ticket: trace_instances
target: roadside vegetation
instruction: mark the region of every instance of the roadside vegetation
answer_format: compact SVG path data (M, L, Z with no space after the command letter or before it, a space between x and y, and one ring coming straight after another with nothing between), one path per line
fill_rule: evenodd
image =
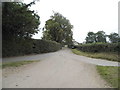
M120 82L120 77L118 72L120 69L120 67L108 66L96 66L97 68L98 73L100 74L102 78L106 80L111 87L118 88L118 84L119 85L118 83ZM106 52L101 53L97 53L83 52L76 49L72 49L72 52L78 55L87 56L87 57L96 58L106 59L112 61L118 61L118 55L117 55L114 53L104 53Z
M3 63L2 66L3 69L7 67L18 67L23 65L30 64L35 62L39 62L39 60L34 60L36 61L23 61L11 62Z
M84 42L89 43L99 43L97 42L102 43L116 43L120 42L120 35L119 37L118 33L113 32L115 33L111 33L108 35L103 31L99 31L95 33L96 32L90 32L92 31L88 32L88 33L85 39L86 41ZM109 42L105 39L108 38L109 40Z
M120 82L120 77L118 71L119 73L120 67L108 66L97 66L97 70L99 74L100 74L102 78L106 80L111 87L118 88L118 84L119 85L118 83ZM106 59L112 61L118 61L118 55L115 53L108 53L102 52L104 53L100 52L102 53L97 53L83 52L76 49L72 49L72 52L78 55L87 56L88 57L95 58Z
M33 39L32 36L36 34L40 31L39 24L40 26L40 17L34 10L30 10L30 7L36 3L37 1L38 0L34 0L34 1L27 4L20 2L3 2L2 5L2 47L2 57L6 57L17 56L26 55L36 53L36 54L43 53L53 52L61 49L61 45L59 41L58 43L58 39L57 41L52 39L53 40L49 40L45 39L44 40L38 39ZM53 28L56 27L55 25ZM55 29L53 32L54 33ZM53 36L55 36L54 34ZM63 23L64 25L64 22Z
M107 34L103 31L99 31L95 33L93 32L88 32L88 33L85 39L85 42L80 44L78 42L78 45L73 45L73 48L77 50L72 50L73 52L79 55L82 55L87 56L92 58L96 58L105 59L112 61L116 61L120 62L120 56L119 58L120 52L120 35L119 37L118 33L110 33L110 35L105 35ZM109 40L108 42L106 39L107 37Z
M80 44L75 46L77 49L82 51L85 52L97 53L104 52L108 53L111 52L116 52L116 53L120 52L120 43L104 43L98 42L100 43L92 43Z
M33 0L33 1L28 4L27 4L20 2L3 2L2 5L2 47L2 56L5 57L18 56L30 54L37 53L35 54L44 53L53 52L59 50L65 45L72 45L73 34L72 30L73 26L68 19L61 14L57 12L53 12L53 15L50 16L50 19L47 20L44 27L41 30L43 30L43 35L42 39L33 39L32 36L36 34L40 31L39 24L40 26L40 17L36 11L29 9L39 0Z
M108 82L108 84L112 85L110 86L116 88L120 87L119 81L120 83L120 77L118 71L119 73L120 67L106 66L97 66L97 70L98 72L101 76L103 78Z
M120 36L116 33L112 33L109 35L105 35L107 34L103 31L99 31L95 33L93 32L88 32L88 33L85 39L86 41L83 43L76 45L74 45L74 48L77 50L73 50L73 52L79 55L82 55L87 56L92 58L96 58L105 59L112 61L116 61L120 62L119 51L120 53ZM107 37L109 40L108 42L106 39Z
M117 53L112 53L108 52L110 53L102 52L98 53L84 52L81 51L76 49L72 49L72 52L78 55L81 55L93 58L104 59L112 61L118 61L119 58Z
M46 53L50 52L54 52L61 49L62 45L61 47L61 44L57 43L58 42L44 40L36 39L38 40L34 39L28 39L30 40L25 40L19 41L19 43L14 42L10 42L4 41L3 45L4 45L2 49L3 57L18 56L22 55L35 54Z
M67 18L61 14L57 12L53 12L53 15L50 16L50 19L47 20L44 27L43 35L42 39L45 40L50 40L55 41L63 45L68 45L68 46L73 44L72 39L73 41L73 31L72 33L73 26Z

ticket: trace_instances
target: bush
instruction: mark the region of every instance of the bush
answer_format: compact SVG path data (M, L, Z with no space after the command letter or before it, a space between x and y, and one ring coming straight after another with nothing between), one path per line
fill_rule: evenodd
M33 48L34 53L42 53L53 52L61 49L62 46L60 46L62 45L54 41L42 40L35 40L33 41L34 45L34 50Z
M91 44L86 44L75 46L78 50L80 50L84 52L120 52L120 44L116 43L93 43Z
M2 44L2 55L3 57L14 56L24 55L36 53L39 54L37 53L42 53L53 52L61 49L61 45L59 43L52 41L39 40L33 39L29 39L27 40L19 40L12 42L14 41L3 41Z

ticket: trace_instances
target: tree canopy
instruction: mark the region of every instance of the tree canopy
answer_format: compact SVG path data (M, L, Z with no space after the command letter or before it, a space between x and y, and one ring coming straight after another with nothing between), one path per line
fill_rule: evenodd
M102 42L106 43L106 35L104 31L99 31L95 34L96 36L96 42Z
M120 38L118 34L116 33L112 33L109 35L108 36L111 43L115 43L120 42Z
M105 44L106 40L106 35L104 31L99 31L96 33L92 32L88 32L86 39L85 37L86 43L91 43L100 42L104 42Z
M94 43L96 41L96 37L95 33L91 32L88 32L87 36L85 40L86 40L86 43Z
M26 4L15 2L3 2L2 9L2 34L3 40L8 40L12 39L12 40L17 38L18 40L18 38L22 39L31 38L32 36L33 35L38 32L38 28L40 23L39 18L40 18L35 12L30 10L31 9L27 8L36 2L31 2L31 3L26 5Z
M66 45L72 44L72 41L73 37L72 39L73 34L72 31L73 25L71 25L70 21L65 17L59 13L53 13L55 14L51 16L49 20L47 20L45 26L45 30L43 32L43 39L55 41L62 44L68 44Z
M106 35L104 31L99 31L96 33L92 32L88 32L86 39L85 37L86 43L94 43L101 42L106 43L107 42L106 39L108 37L110 42L113 43L115 43L120 42L120 36L116 33L111 33L110 35Z

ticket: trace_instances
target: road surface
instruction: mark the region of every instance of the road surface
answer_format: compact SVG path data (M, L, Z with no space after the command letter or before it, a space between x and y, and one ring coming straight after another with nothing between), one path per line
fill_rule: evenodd
M6 62L20 61L24 61L27 60L25 61L30 60L43 60L51 58L55 56L60 56L60 58L63 58L67 60L67 59L78 60L82 62L89 63L97 65L106 66L118 66L118 62L111 61L100 59L95 59L83 56L76 55L72 53L70 49L63 49L61 50L56 52L41 54L34 55L30 55L15 57L3 58L3 60L1 61Z
M3 69L3 88L108 88L109 86L99 75L96 70L96 64L101 65L103 64L104 65L116 66L118 64L115 62L108 62L103 60L101 61L97 59L93 59L81 56L76 55L72 53L69 49L65 49L57 52L47 54L37 55L27 56L23 58L24 57L18 57L10 58L8 61L8 58L4 59L5 60L4 62L12 61L27 60L40 60L40 62L36 62L28 65L25 65L21 67L13 68L9 68ZM33 57L34 56L36 57Z

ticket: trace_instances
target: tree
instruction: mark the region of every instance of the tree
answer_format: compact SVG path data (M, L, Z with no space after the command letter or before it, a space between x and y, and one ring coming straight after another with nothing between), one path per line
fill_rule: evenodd
M59 13L53 13L55 14L51 16L49 20L46 21L45 28L46 29L43 33L43 39L47 39L58 42L58 43L67 44L72 44L72 41L73 37L72 39L73 34L71 29L74 27L70 24L70 23L68 19L67 19Z
M18 39L22 39L31 38L32 36L33 35L39 31L38 28L38 27L40 23L39 19L40 17L33 11L29 10L29 8L27 8L36 2L34 1L35 2L31 2L31 3L26 5L26 4L15 2L3 2L2 9L2 36L3 40L8 40L9 42L10 38L12 40Z
M118 34L116 33L112 33L109 35L108 36L111 43L118 43L116 42L120 41L120 38Z
M49 30L45 30L44 32L43 30L43 35L42 39L45 40L51 40L52 37L51 36L49 33Z
M98 31L96 34L96 42L106 42L106 35L104 31Z
M85 40L86 40L86 43L92 43L96 42L96 36L94 32L88 32L87 36Z
M88 32L86 39L85 37L86 43L91 43L102 42L106 42L106 35L104 31L99 31L96 33L92 32Z

